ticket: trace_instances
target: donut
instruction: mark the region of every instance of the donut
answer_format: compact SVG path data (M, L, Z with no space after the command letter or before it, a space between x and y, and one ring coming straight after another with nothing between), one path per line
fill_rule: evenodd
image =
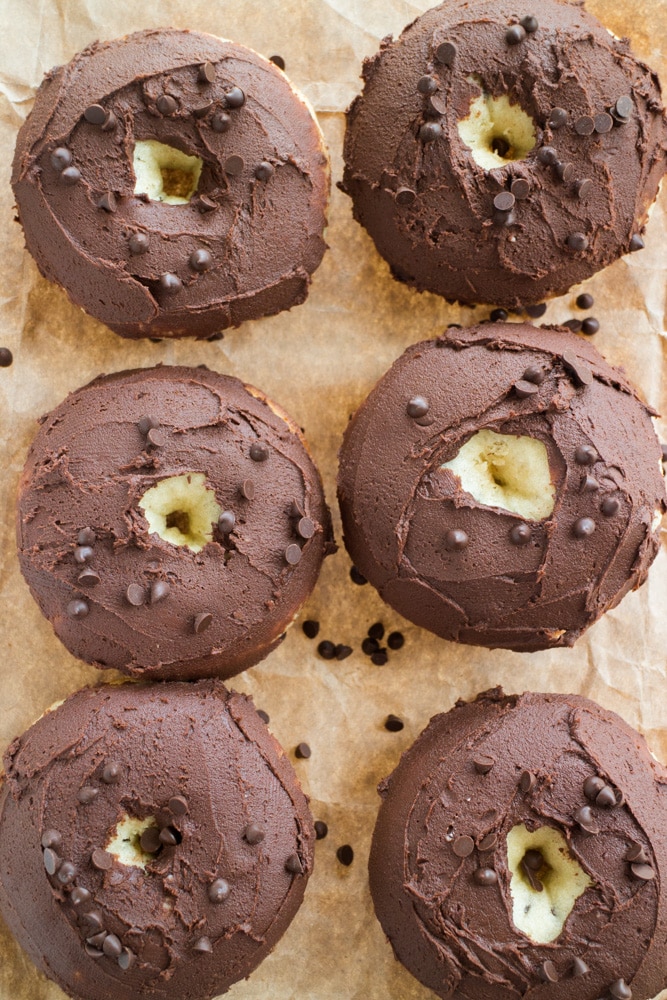
M363 64L364 90L347 111L343 189L352 197L355 218L368 232L397 279L467 305L485 302L516 309L562 293L625 254L643 248L642 234L665 167L667 127L657 75L632 55L627 39L617 39L579 4L560 0L448 0L411 23L396 41L386 38L377 54Z
M208 337L227 327L285 310L306 300L311 277L323 257L329 182L328 154L313 112L277 66L244 46L196 32L164 29L140 31L121 39L89 45L70 62L49 72L37 93L34 107L18 135L11 180L27 246L43 276L64 287L71 301L124 337Z
M340 454L338 488L345 544L357 569L402 616L444 638L470 644L526 651L573 644L583 631L643 581L659 547L659 524L667 502L661 467L661 449L652 426L653 411L642 402L622 372L608 364L588 342L561 328L490 322L467 330L451 328L440 338L411 346L381 379L348 424Z
M101 376L64 399L43 421L29 452L19 485L17 533L20 566L32 594L71 654L101 668L115 668L139 679L186 679L211 676L228 677L260 661L279 643L317 580L323 557L334 549L330 518L318 472L294 423L256 390L231 377L201 368L159 366Z
M578 695L542 694L505 695L496 688L435 717L402 758L392 775L378 786L382 799L369 858L370 887L376 914L397 957L413 975L440 997L480 1000L649 1000L667 985L667 894L663 888L667 867L667 770L652 757L643 738L617 715Z
M34 964L76 1000L132 1000L145 995L166 1000L204 1000L224 992L237 980L248 976L276 944L299 909L313 862L314 827L308 806L292 767L247 697L226 690L219 681L206 680L193 683L147 684L132 683L81 690L50 711L8 747L0 795L0 911L17 940Z

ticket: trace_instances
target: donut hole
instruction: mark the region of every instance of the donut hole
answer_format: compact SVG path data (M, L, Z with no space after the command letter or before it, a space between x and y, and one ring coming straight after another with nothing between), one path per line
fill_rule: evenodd
M175 546L185 546L198 553L205 545L213 540L213 527L222 512L214 493L206 484L206 476L202 473L192 473L167 478L147 490L139 501L139 505L148 523L149 532Z
M492 170L513 161L524 159L536 145L536 132L534 122L519 105L511 103L507 94L496 98L484 91L478 78L472 77L468 80L481 88L482 93L471 102L468 116L458 122L458 132L463 143L470 149L474 161L486 170Z
M536 943L547 943L556 939L562 931L565 923L577 900L593 882L571 854L563 834L554 827L545 826L531 832L522 823L512 828L507 835L507 851L508 867L511 874L510 893L512 900L512 916L515 927Z
M106 851L113 855L120 864L130 867L145 869L147 863L157 856L162 845L154 851L145 851L141 845L141 838L145 831L151 828L157 829L157 823L154 816L149 816L143 819L125 815L121 821L116 825L105 847Z
M483 505L502 508L524 518L537 521L548 517L554 509L555 489L551 479L547 449L543 442L531 437L502 434L483 428L471 437L461 448L455 457L441 467L453 473L460 481L462 489Z
M145 194L153 201L158 201L171 205L182 205L188 203L197 189L203 165L203 161L198 157L189 155L176 148L154 140L140 140L135 143L133 158L135 181L134 194Z

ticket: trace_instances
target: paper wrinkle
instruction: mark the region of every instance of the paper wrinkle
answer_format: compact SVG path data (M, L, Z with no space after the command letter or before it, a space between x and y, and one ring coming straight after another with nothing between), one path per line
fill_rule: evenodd
M570 649L523 654L453 645L414 627L385 606L370 586L356 587L349 579L350 561L343 548L335 492L337 453L348 419L378 379L409 344L441 333L448 323L471 324L489 316L490 307L462 308L394 282L368 236L352 219L350 200L333 187L327 240L331 248L314 278L308 302L288 313L244 325L217 342L125 342L71 304L64 293L40 277L16 225L9 177L15 137L44 73L96 39L110 39L139 29L171 25L230 37L268 56L281 54L291 80L315 106L332 155L333 183L342 177L343 111L359 91L362 58L373 55L381 38L399 31L432 4L423 0L264 0L261 9L242 0L145 0L0 0L4 29L0 44L0 213L3 247L0 292L0 344L14 351L14 366L0 370L0 429L4 475L0 479L0 598L3 608L3 654L0 669L0 744L3 749L53 702L84 685L114 679L70 657L41 615L19 572L14 539L14 499L21 470L40 416L100 373L156 364L203 364L259 387L303 427L333 512L339 553L326 560L318 586L285 641L265 662L231 681L230 687L250 693L271 718L270 727L296 767L315 817L329 824L329 836L316 844L315 870L301 910L274 952L247 981L233 986L232 1000L425 1000L433 997L397 963L374 916L367 884L367 857L379 799L376 788L433 715L500 683L508 691L537 690L581 693L618 712L646 735L656 756L667 761L666 691L667 687L667 555L663 546L643 588L625 598ZM647 228L645 251L625 258L550 304L542 323L595 315L602 325L593 342L609 360L622 366L663 418L656 425L667 439L665 360L667 184ZM619 35L629 35L636 51L667 80L667 0L589 0L586 6ZM35 971L0 922L0 1000L62 1000L64 994ZM377 668L359 650L369 626L378 621L405 634L405 646ZM322 639L353 646L354 654L342 662L321 660L315 650ZM585 313L575 308L575 296L584 289L595 296L595 306ZM346 869L335 858L342 843L354 846L354 863ZM300 625L308 617L321 622L318 638L306 640ZM402 732L387 733L383 723L390 712L404 719ZM310 760L296 760L293 747L303 740L312 747Z

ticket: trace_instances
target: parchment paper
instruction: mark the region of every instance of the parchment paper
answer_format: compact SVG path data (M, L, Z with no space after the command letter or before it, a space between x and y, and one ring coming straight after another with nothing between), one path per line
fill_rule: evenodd
M472 323L488 316L489 308L458 309L431 295L415 293L393 281L366 234L353 222L349 200L333 188L327 253L305 306L228 332L219 343L124 341L71 305L62 291L40 278L15 222L9 176L15 138L43 74L97 38L110 39L144 27L173 26L208 31L284 57L290 77L313 102L331 150L334 183L342 174L343 110L358 91L361 59L432 4L421 0L0 0L0 324L0 344L14 351L14 366L0 370L1 526L0 545L0 750L56 700L101 676L66 653L31 598L18 570L13 527L16 484L38 417L99 373L155 364L203 364L260 386L302 424L322 474L340 540L340 523L335 502L336 454L347 419L383 372L408 344L442 331L448 322ZM290 755L302 739L312 747L312 758L294 762L316 817L329 823L329 836L317 844L315 871L299 914L274 952L248 980L231 988L234 1000L424 1000L432 996L396 962L372 911L366 872L368 848L379 800L375 788L434 714L497 683L510 692L526 689L582 693L613 709L645 734L655 755L667 760L667 614L667 558L663 547L646 585L593 627L574 649L528 654L459 647L412 627L384 605L372 589L350 583L350 561L342 549L326 562L319 583L284 644L268 660L231 682L270 714L272 730ZM592 313L602 322L595 344L612 362L623 365L654 407L667 414L665 315L666 303L667 185L651 217L644 251L620 261L584 285L596 297ZM667 0L588 0L587 6L618 35L630 35L636 52L667 77ZM0 923L0 1000L55 1000L64 994L37 973ZM359 649L368 627L377 621L405 633L406 644L384 667L374 667ZM322 637L354 646L355 653L343 662L324 662L315 652ZM550 304L544 322L585 315L573 309L577 289ZM299 624L308 617L322 622L317 642L306 640ZM354 863L347 869L336 860L336 847L348 843L355 849ZM403 732L390 734L382 724L390 711L406 720Z

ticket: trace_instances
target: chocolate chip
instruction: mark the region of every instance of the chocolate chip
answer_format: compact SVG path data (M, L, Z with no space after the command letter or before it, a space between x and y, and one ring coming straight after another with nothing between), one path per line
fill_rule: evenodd
M81 920L89 927L93 933L101 931L103 928L103 920L102 913L98 910L92 910L82 915Z
M581 330L582 322L578 319L573 318L566 321L562 324L564 326L572 332L577 333Z
M497 883L498 879L497 873L491 868L478 868L473 873L473 879L477 885L486 887L494 885Z
M77 618L85 617L89 612L89 605L84 601L80 599L74 599L68 603L66 610L67 616Z
M84 946L84 949L87 956L93 958L99 958L103 957L103 952L86 942Z
M551 129L558 129L564 126L567 122L569 117L568 113L565 109L558 107L552 109L548 119L547 123Z
M12 366L13 361L13 355L10 349L3 347L0 350L0 367L4 368Z
M74 558L77 563L85 563L92 559L94 554L94 551L92 547L87 545L79 545L74 550Z
M586 466L594 465L597 461L599 456L595 448L589 444L579 445L575 450L575 460L578 464Z
M240 493L246 500L252 501L255 497L255 488L254 483L251 479L247 479L242 482Z
M595 129L595 122L593 118L587 115L583 115L575 121L574 126L576 133L582 136L587 136L592 134Z
M212 953L213 949L210 939L206 936L202 936L196 940L193 946L194 951L201 954L207 954Z
M371 654L370 658L373 665L378 666L384 666L388 661L388 655L386 649L381 648Z
M76 907L89 903L92 897L90 892L84 887L76 886L72 891L69 898L71 903Z
M285 869L292 874L298 875L303 874L304 870L299 856L296 853L289 856L285 862Z
M572 961L571 974L574 977L579 977L588 974L591 970L584 960L576 956Z
M532 538L532 529L526 523L521 523L513 526L509 534L511 544L518 546L523 546L529 544Z
M537 366L530 366L523 372L523 380L539 385L546 379L546 372L541 368Z
M588 317L582 321L582 332L587 335L594 335L599 331L600 325L598 320L592 317Z
M215 82L216 76L216 68L211 62L207 61L199 67L197 79L199 83L208 84Z
M50 161L53 168L58 172L60 172L70 165L72 161L72 153L67 147L57 147L51 154Z
M570 183L574 178L576 170L574 164L570 162L558 162L555 167L557 175L563 182Z
M104 122L101 126L102 132L107 132L112 130L116 127L117 121L116 117L113 112L114 111L109 111Z
M212 256L209 251L203 248L198 248L189 256L189 263L192 269L197 272L202 273L206 271L212 266L213 260Z
M530 184L525 178L516 178L511 185L511 192L516 200L524 200L529 196L531 188L530 189Z
M419 93L429 96L435 93L438 89L438 84L436 79L429 75L424 75L419 80L417 84L417 89Z
M127 971L133 964L136 956L131 950L125 947L117 960L118 965L122 971Z
M188 811L188 801L182 796L172 796L169 800L168 805L169 811L175 816L180 816L185 815Z
M263 841L265 837L265 830L256 823L250 823L245 827L243 836L247 843L254 846Z
M624 979L620 978L612 983L608 988L611 995L617 1000L631 1000L632 996L632 991L625 982Z
M83 116L88 123L96 125L103 125L107 117L107 112L104 107L98 104L89 105L84 111Z
M528 849L525 853L522 859L522 863L524 867L534 872L540 871L544 865L544 858L541 852L536 849Z
M590 309L594 304L594 299L592 295L588 293L582 293L576 297L576 304L577 308L584 310Z
M375 640L379 642L384 638L385 631L384 626L381 622L376 622L369 628L367 634L370 638Z
M370 656L378 650L379 646L378 640L372 637L366 637L362 642L361 647L362 651L365 655Z
M502 212L507 212L511 211L515 204L515 195L508 191L503 191L495 196L493 203L496 210Z
M552 165L556 163L558 159L557 151L552 146L542 146L537 153L537 158L540 163L544 165Z
M592 371L586 362L582 361L578 356L573 353L568 351L563 353L562 358L565 369L574 377L579 384L584 385L590 385L593 381L593 375Z
M327 836L328 832L328 826L325 822L320 820L316 820L314 824L315 831L317 840L323 839Z
M355 565L350 568L349 574L352 582L359 586L367 585L368 581L360 572Z
M631 864L631 873L636 879L644 881L649 881L655 878L655 872L650 865L643 863L635 863Z
M626 861L634 863L636 862L644 864L649 863L649 858L642 845L634 843L625 856Z
M339 847L336 852L336 855L339 862L346 867L352 864L354 857L354 852L351 845L346 844Z
M213 621L213 614L206 612L202 612L197 615L194 620L193 626L195 634L200 634L207 630L211 625Z
M122 771L120 764L117 762L111 761L105 765L101 773L101 780L107 784L116 784L120 779Z
M639 234L634 234L631 239L630 244L629 251L634 252L638 251L644 248L645 246L644 240L642 238Z
M105 850L96 847L91 854L91 862L96 869L104 871L108 871L113 867L114 861L113 856Z
M540 977L546 982L554 983L558 981L558 974L555 966L553 962L549 960L545 960L540 967Z
M178 105L176 100L170 95L164 94L157 98L156 104L157 110L163 115L168 116L173 114L177 109Z
M491 311L490 318L492 322L505 322L508 318L508 313L505 309L497 308Z
M422 124L419 130L419 137L422 142L426 143L437 140L442 134L442 128L440 124L436 122L427 122Z
M231 127L231 118L226 112L218 112L211 118L211 127L215 133L224 133Z
M590 537L596 531L596 523L592 518L586 517L582 517L575 521L572 528L572 532L575 537L581 539Z
M489 755L479 755L473 759L473 764L476 771L480 774L484 775L490 772L496 763L495 758Z
M618 116L623 119L628 119L631 115L634 109L634 105L631 97L627 96L622 96L616 101L615 110Z
M302 517L298 522L296 528L297 534L302 538L307 540L313 537L316 529L315 523L308 517Z
M79 789L77 795L78 801L83 804L88 804L96 798L99 792L97 788L90 786L84 786Z
M524 27L520 25L513 25L506 30L505 37L505 41L510 45L517 45L524 41L526 37L526 31Z
M60 847L62 843L62 837L59 831L51 829L46 831L45 831L41 838L41 845L44 849L49 848L56 849Z
M396 193L396 201L398 204L403 206L411 204L415 200L416 194L410 187L399 187Z
M531 771L524 770L521 775L519 781L519 788L524 793L531 791L535 785L537 780L535 775Z
M182 281L176 274L169 272L165 272L160 275L159 284L162 291L170 295L178 293L182 288Z
M257 709L257 714L262 720L267 726L270 721L269 714L264 711L260 709Z
M302 629L307 638L314 639L318 634L320 630L320 624L318 621L310 620L305 620L302 624Z
M514 212L495 211L493 215L493 224L500 227L509 227L515 223L516 219Z
M291 543L285 550L284 555L285 561L290 565L294 566L298 564L302 557L302 551L299 545L295 543Z
M589 240L585 234L579 232L569 233L566 242L568 248L576 252L581 252L587 249L589 245Z
M129 604L136 607L139 607L145 604L147 595L144 587L139 584L133 583L128 586L126 592L126 599Z
M267 182L274 173L274 167L269 161L261 161L255 169L255 177L262 182Z
M129 239L128 244L131 254L136 255L140 255L148 251L150 244L149 236L143 232L134 232Z
M214 105L212 101L209 101L192 109L192 113L195 118L196 119L200 120L206 117L213 107Z
M170 584L166 581L158 580L151 583L150 594L150 601L151 605L155 604L162 600L166 599L170 593Z
M595 115L594 120L594 126L597 133L603 134L609 132L613 126L613 118L606 112L602 112Z
M252 460L259 463L266 461L269 457L269 448L265 443L256 441L250 447L249 455Z
M527 380L519 380L514 385L514 392L519 399L525 399L535 395L539 392L539 386L532 382Z
M74 166L68 166L60 174L60 178L61 182L67 185L73 185L79 182L81 175L80 171Z
M311 749L307 743L301 742L296 746L295 751L295 756L299 759L309 759L312 753Z
M474 849L474 841L470 836L464 835L456 838L452 844L452 850L456 856L462 859L468 857Z
M55 851L50 848L46 848L43 853L43 861L45 869L49 875L53 876L56 872L61 863L61 860Z
M387 644L390 649L395 651L401 649L405 642L404 636L400 631L395 631L390 633L387 639Z
M532 34L538 30L539 24L536 17L531 15L527 15L521 19L520 23L527 33Z
M575 182L575 190L578 197L582 200L589 196L593 188L593 182L589 179L583 179Z
M97 207L98 207L110 213L116 212L117 208L117 201L114 193L110 191L106 191L97 202Z
M590 806L582 806L574 813L573 820L586 832L594 835L600 833L599 828L596 822L595 817Z
M444 540L445 548L449 551L460 551L466 548L469 542L468 534L463 529L450 529L445 535Z
M273 55L270 57L270 61L275 64L279 68L284 71L285 69L285 61L283 57L279 55Z
M102 950L107 957L115 958L119 958L123 950L122 944L117 936L113 934L108 934L105 939L102 945Z
M600 487L598 481L594 477L590 475L586 475L582 483L581 488L582 492L593 492L598 491Z
M457 49L453 42L446 41L439 44L435 52L435 57L437 61L446 66L451 66L457 53Z
M406 412L408 416L414 419L425 416L429 410L429 403L423 396L415 396L410 399L406 407Z
M614 808L617 804L617 798L613 789L608 785L604 785L597 795L595 800L597 806L604 808Z
M478 844L478 850L483 853L490 851L496 846L498 840L498 836L495 832L491 832L483 837Z
M390 732L399 732L403 730L404 726L404 723L397 715L389 714L384 723L384 728Z
M540 318L546 313L547 309L547 305L544 303L539 304L526 306L525 311L531 318Z
M176 846L180 841L180 835L176 829L170 826L167 826L159 831L159 839L162 844L166 846Z
M335 658L336 650L335 644L327 640L322 640L317 647L317 652L319 656L326 660L331 660Z
M349 645L341 644L337 644L336 647L335 657L337 661L342 661L347 658L352 654L353 650Z
M207 892L208 898L211 903L218 904L224 902L229 896L231 891L229 885L226 880L222 878L218 878L210 884Z
M161 842L159 836L159 831L157 827L152 826L145 829L141 834L139 841L142 851L151 854L157 853L161 846Z
M231 155L225 160L223 170L224 168L225 173L231 176L240 176L244 168L244 160L239 155Z
M241 107L245 104L246 96L242 89L237 86L235 86L225 93L225 101L227 108L236 109Z
M219 515L218 522L218 530L224 535L230 534L234 529L236 521L236 517L233 511L229 510L223 512Z

